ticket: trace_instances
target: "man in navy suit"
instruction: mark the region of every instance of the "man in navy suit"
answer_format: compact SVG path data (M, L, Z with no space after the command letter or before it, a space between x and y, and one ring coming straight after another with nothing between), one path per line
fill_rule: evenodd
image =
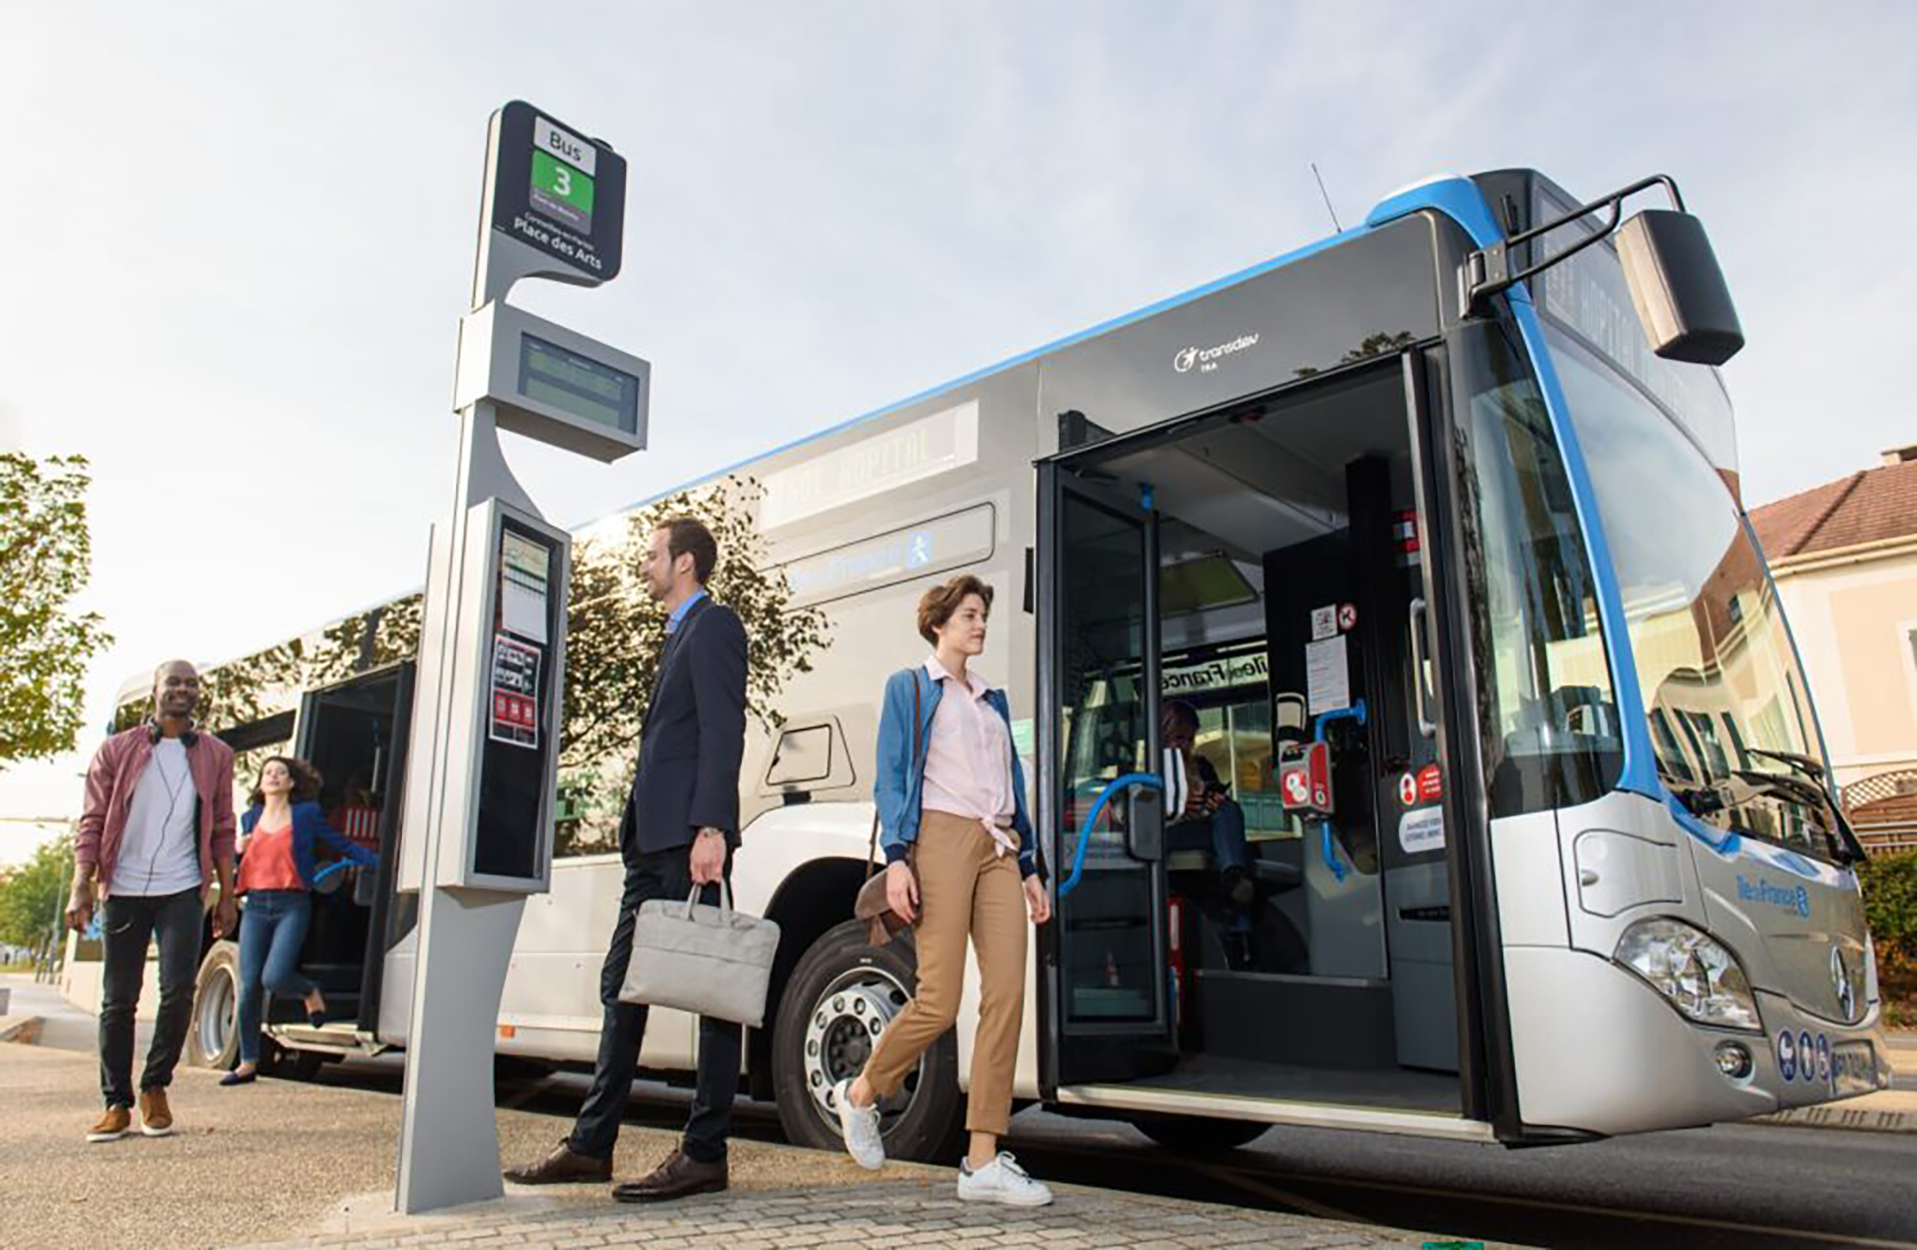
M593 1082L574 1129L547 1158L531 1166L506 1171L506 1179L523 1184L610 1180L614 1148L640 1052L649 1008L618 1001L632 953L635 912L650 899L685 900L697 882L702 901L715 904L738 843L738 781L744 740L747 643L740 617L705 594L718 551L711 533L697 520L675 517L654 530L642 571L649 593L669 611L666 639L642 725L637 770L620 826L620 847L626 870L620 913L602 969L601 993L604 1015ZM701 1017L695 1097L681 1145L645 1178L615 1187L614 1198L632 1202L664 1200L727 1188L726 1145L741 1063L741 1025Z

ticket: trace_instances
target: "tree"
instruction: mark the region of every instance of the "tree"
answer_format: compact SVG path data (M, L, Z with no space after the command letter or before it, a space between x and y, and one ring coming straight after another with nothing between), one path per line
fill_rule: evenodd
M72 841L69 834L44 842L25 865L0 873L0 943L36 948L56 931L56 923L63 907L62 892L72 860Z
M826 614L815 608L793 609L784 571L767 565L765 544L753 523L762 489L752 480L729 475L716 484L660 500L628 515L623 533L611 539L588 540L575 546L569 590L564 729L561 736L560 787L565 812L556 838L559 855L611 848L636 761L637 740L664 641L665 610L646 594L638 568L653 531L670 516L690 515L708 525L721 553L708 588L713 598L740 614L750 646L747 694L747 715L773 727L783 722L775 701L791 676L811 671L811 656L829 644Z
M91 550L84 497L91 480L87 461L82 456L52 457L42 462L18 453L0 453L0 768L16 760L50 757L72 749L82 722L85 675L89 660L113 641L96 613L74 613L69 603L88 580Z

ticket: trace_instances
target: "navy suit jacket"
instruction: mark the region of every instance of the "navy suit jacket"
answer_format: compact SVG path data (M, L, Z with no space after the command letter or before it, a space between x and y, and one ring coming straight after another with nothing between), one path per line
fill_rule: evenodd
M723 830L730 846L738 846L739 776L744 744L747 639L738 614L707 597L695 603L668 641L642 727L637 770L619 830L622 854L629 865L641 854L688 846L702 827Z

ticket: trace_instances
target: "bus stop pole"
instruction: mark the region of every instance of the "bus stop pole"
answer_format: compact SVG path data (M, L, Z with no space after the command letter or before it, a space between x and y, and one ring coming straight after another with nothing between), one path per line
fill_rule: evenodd
M421 640L434 646L430 666L422 664L422 683L434 720L416 955L411 989L395 1207L412 1214L498 1198L503 1194L493 1089L494 1038L501 995L524 904L524 894L452 886L464 840L449 824L448 800L451 789L476 783L470 759L457 758L451 720L466 711L457 696L461 665L484 662L461 648L473 597L465 584L470 544L487 542L487 535L473 533L468 516L476 505L497 497L538 515L502 457L491 405L481 402L461 411L459 465L452 520L434 545Z

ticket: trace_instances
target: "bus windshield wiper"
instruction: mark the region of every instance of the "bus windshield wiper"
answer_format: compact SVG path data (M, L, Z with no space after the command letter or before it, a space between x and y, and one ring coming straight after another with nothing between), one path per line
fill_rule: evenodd
M1793 752L1753 747L1745 748L1749 754L1777 760L1818 782L1820 786L1827 782L1828 774L1821 761L1809 755Z
M1828 802L1828 795L1821 786L1793 776L1746 769L1736 769L1731 772L1734 777L1766 794L1789 799L1823 813Z
M1693 816L1703 818L1722 812L1727 807L1723 796L1714 786L1697 786L1659 763L1659 776L1669 793Z

